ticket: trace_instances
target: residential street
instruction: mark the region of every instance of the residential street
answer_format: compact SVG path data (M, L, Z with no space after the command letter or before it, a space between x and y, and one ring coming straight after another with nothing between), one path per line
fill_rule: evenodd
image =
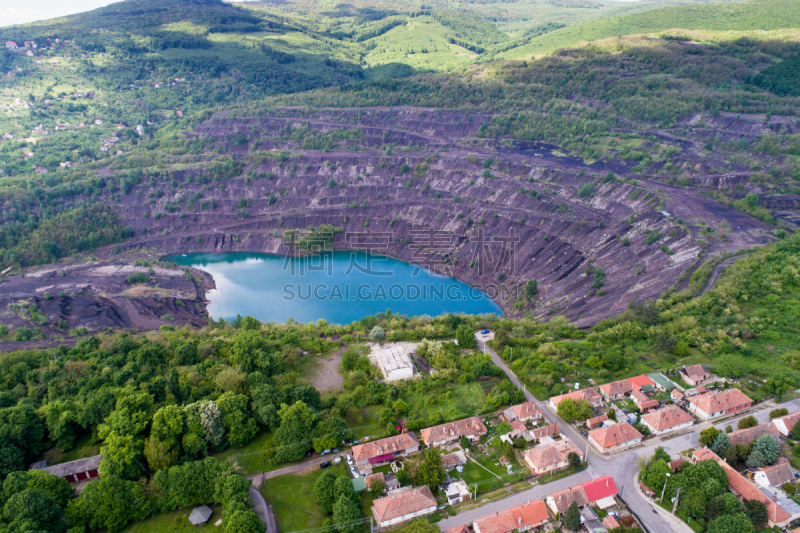
M513 507L530 500L539 499L557 491L597 477L612 476L625 500L651 533L670 533L674 531L693 532L688 525L654 505L638 490L636 482L638 456L650 457L657 446L661 446L674 457L680 451L699 446L698 437L701 430L710 426L710 422L699 423L693 426L691 432L675 437L667 436L646 441L648 445L608 455L601 455L589 446L587 439L572 426L560 419L546 403L538 400L525 389L525 397L541 409L545 418L551 423L558 423L561 432L583 449L589 449L587 471L541 486L537 486L509 497L457 515L439 523L442 530L466 524L478 518ZM751 412L713 424L719 429L724 430L725 426L731 424L736 430L736 423L740 418L754 414L760 423L769 421L769 412L776 407L772 401L762 404L756 412ZM518 388L523 388L522 384L501 358L481 340L477 338L478 348L490 355L494 364L500 367ZM791 412L800 408L800 399L780 404Z
M636 480L638 472L637 461L640 456L651 457L656 447L661 446L674 457L681 451L699 446L698 438L700 431L708 427L712 422L697 423L687 432L678 436L670 435L645 441L647 445L608 455L602 455L589 446L586 438L571 425L562 421L546 402L539 401L525 389L525 398L540 408L548 422L558 424L561 432L583 449L589 451L588 466L585 471L544 485L535 485L530 489L520 492L498 501L465 511L439 522L439 526L443 530L471 523L475 520L533 500L542 500L548 495L558 491L598 477L609 476L614 478L623 498L651 533L694 532L687 524L658 507L651 504L648 498L639 491ZM255 493L263 480L291 473L298 473L312 469L332 457L316 457L306 461L268 472L248 476L252 481ZM769 412L777 406L771 401L759 406L757 411L751 411L713 424L722 431L728 425L732 425L735 431L738 420L752 414L762 423L769 421ZM493 362L504 371L515 386L522 389L523 385L500 357L479 338L477 347L491 356ZM800 398L779 405L791 412L800 409ZM261 505L254 497L254 505Z

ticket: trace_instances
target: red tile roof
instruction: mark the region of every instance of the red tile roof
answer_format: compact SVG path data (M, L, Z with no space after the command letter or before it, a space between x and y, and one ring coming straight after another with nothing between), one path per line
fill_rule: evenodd
M521 433L527 430L525 423L518 419L509 423L512 428L512 433L517 434Z
M612 516L608 515L602 519L603 523L609 530L619 528L620 526L616 519Z
M634 390L631 394L631 398L635 400L636 402L640 404L644 402L649 401L649 398L643 393L639 390Z
M513 508L490 515L475 521L474 528L482 533L507 533L517 529L526 528L534 528L538 527L550 519L546 506L544 502L536 500L517 506Z
M655 382L646 375L641 375L634 377L628 379L628 380L633 390L637 390L641 389L644 385L650 385L655 387Z
M599 428L589 432L589 437L599 444L603 448L607 448L623 444L644 437L641 433L628 423L624 422L619 424Z
M433 495L427 486L423 486L399 491L385 497L375 500L373 504L378 520L382 522L394 519L437 506L437 503Z
M402 434L359 445L352 447L353 461L358 462L383 455L402 451L419 446L419 443L413 433Z
M589 502L592 503L601 499L618 494L618 491L613 478L609 476L604 476L579 485L583 487Z
M471 533L469 527L466 525L461 525L463 526L459 526L444 531L441 533Z
M751 399L738 389L730 389L717 393L708 393L692 397L689 401L699 409L709 414L745 407L753 403Z
M584 399L591 402L599 400L603 397L593 388L586 388L550 398L551 403L556 406L564 399L569 398L576 402L579 400Z

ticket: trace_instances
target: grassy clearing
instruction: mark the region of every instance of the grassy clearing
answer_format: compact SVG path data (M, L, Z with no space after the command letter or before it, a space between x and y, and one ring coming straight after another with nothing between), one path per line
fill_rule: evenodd
M291 474L280 476L267 480L261 487L262 494L273 506L277 515L278 525L281 531L290 531L301 530L319 527L327 517L323 515L314 500L313 493L314 485L325 470L317 469L305 475ZM330 471L337 475L347 475L345 467L341 464L331 467Z
M235 457L238 465L241 467L244 474L254 474L274 470L283 466L282 464L270 464L267 460L264 450L273 447L272 434L266 431L261 431L256 438L244 447L235 449L230 448L213 454L215 458L233 463Z
M91 444L91 434L85 434L78 437L73 448L65 453L58 462L52 464L58 464L98 455L100 452L101 443Z
M122 533L173 533L176 531L191 531L196 530L188 520L188 516L191 512L193 508L186 508L171 512L158 514L140 522L136 522L121 530ZM222 508L218 505L211 505L213 512L207 526L212 524L222 517Z

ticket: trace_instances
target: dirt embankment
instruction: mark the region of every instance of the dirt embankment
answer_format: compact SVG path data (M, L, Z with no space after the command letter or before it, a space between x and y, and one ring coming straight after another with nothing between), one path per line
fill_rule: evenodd
M150 170L124 194L106 189L103 199L115 206L124 224L134 227L137 237L117 247L122 255L112 256L110 248L96 253L102 263L69 266L66 278L57 273L8 278L0 286L0 307L29 297L49 316L62 316L70 326L151 328L167 322L205 323L204 292L214 281L195 272L191 282L182 271L157 273L149 289L132 289L125 281L130 267L115 266L115 259L139 257L142 247L152 254L236 251L294 253L286 230L299 230L301 238L325 223L345 230L332 239L334 249L363 249L356 234L372 233L371 239L385 244L377 250L415 264L436 268L491 293L508 314L532 310L540 318L563 313L583 327L625 310L630 300L652 299L668 288L685 282L686 275L708 254L762 243L770 227L740 212L695 194L695 190L631 176L632 162L582 162L545 143L478 139L479 127L492 119L481 113L403 108L321 110L310 115L299 109L270 109L264 117L235 117L219 113L189 133L190 138L206 142L203 152L174 157L177 167L167 171ZM682 148L672 163L683 168L715 164L696 155L697 141L680 137L674 132L659 132L658 142ZM734 168L728 175L698 176L698 187L718 188L747 177L746 169ZM537 279L540 293L533 299L521 298L526 282ZM224 156L239 165L231 177L217 165ZM24 319L7 311L1 321L15 325ZM46 290L54 297L48 301L41 297ZM108 171L105 176L118 179L117 172ZM603 180L610 170L617 178Z

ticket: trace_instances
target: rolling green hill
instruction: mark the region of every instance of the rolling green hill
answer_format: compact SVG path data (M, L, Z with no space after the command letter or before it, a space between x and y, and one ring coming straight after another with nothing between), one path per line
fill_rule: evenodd
M619 17L613 17L574 25L541 35L522 46L510 49L486 58L499 59L514 59L549 53L555 49L572 46L585 42L619 36L660 32L671 29L724 31L741 31L774 30L788 28L800 28L800 3L793 0L751 0L671 7Z

